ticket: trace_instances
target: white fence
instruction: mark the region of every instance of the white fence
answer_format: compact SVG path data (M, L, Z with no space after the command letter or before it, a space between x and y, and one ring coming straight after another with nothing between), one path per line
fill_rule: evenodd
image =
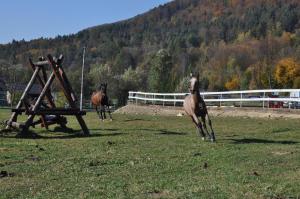
M235 91L213 92L200 92L200 93L204 100L208 105L221 106L259 106L265 108L265 107L278 108L284 107L289 108L300 108L300 100L299 96L300 92L300 89L270 89L266 90L253 90ZM141 92L129 91L129 96L128 98L130 102L150 104L170 105L174 105L174 106L182 104L185 96L190 93L155 93Z

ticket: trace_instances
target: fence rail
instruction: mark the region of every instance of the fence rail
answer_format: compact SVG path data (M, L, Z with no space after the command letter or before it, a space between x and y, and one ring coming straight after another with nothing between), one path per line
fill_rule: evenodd
M247 106L256 106L278 108L284 107L289 108L300 108L300 99L299 95L300 93L300 89L268 89L266 90L251 90L235 91L213 92L202 92L200 93L203 98L205 102L210 103L207 105L215 105L220 106L224 105ZM159 93L141 92L129 91L129 95L128 100L132 102L139 103L146 103L168 105L173 105L175 106L183 103L185 96L190 93ZM235 103L239 103L238 105Z

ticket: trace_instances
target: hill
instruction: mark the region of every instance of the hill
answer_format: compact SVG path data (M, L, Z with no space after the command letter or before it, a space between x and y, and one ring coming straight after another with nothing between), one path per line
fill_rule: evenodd
M118 98L120 103L124 103L128 90L142 90L162 92L186 91L186 85L187 77L190 72L199 72L203 90L223 90L242 89L295 87L300 88L300 2L295 0L176 0L153 9L146 13L124 21L89 28L72 35L64 36L59 36L53 39L37 39L29 42L21 41L15 41L6 45L0 45L0 65L27 65L28 57L36 58L41 55L61 53L65 55L65 66L76 91L78 90L81 64L82 48L87 45L86 59L88 68L86 78L86 98L99 82L107 81L109 85L108 89L113 98Z

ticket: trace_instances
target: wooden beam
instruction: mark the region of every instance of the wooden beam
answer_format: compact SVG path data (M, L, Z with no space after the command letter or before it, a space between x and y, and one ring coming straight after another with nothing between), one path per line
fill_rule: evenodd
M65 80L67 80L66 76L64 74L63 69L62 71L59 64L58 66L54 61L52 56L50 55L48 55L48 59L55 75L60 84L65 95L69 103L69 104L72 108L76 108L75 100L71 97L71 93L70 93L72 90L70 85L67 84ZM76 117L85 135L89 135L89 131L81 115L76 115ZM59 57L62 59L58 59L61 60L64 58L62 56ZM58 63L60 64L60 61ZM62 76L63 75L65 76Z
M33 64L37 66L42 66L47 65L50 63L46 60L44 61L39 61L35 63Z
M30 90L31 89L34 82L40 70L40 68L36 68L31 78L24 91L23 92L23 93L16 107L16 109L20 109L22 105L23 101L25 98L27 94ZM14 112L8 122L6 128L8 129L10 127L11 123L16 121L18 114L17 112Z
M26 121L21 133L24 134L22 133L27 133L28 129L31 125L35 116L34 112L37 111L40 106L40 104L42 100L46 94L47 91L50 86L55 78L54 72L52 72L41 93L36 101L36 102L33 107L32 110L33 113L27 118L27 121Z
M14 128L21 129L25 126L23 125L25 124L16 122L11 122L10 126Z
M47 91L46 98L49 103L51 107L55 108L56 107L54 102L53 99L52 94L51 96L51 91L49 91L51 90ZM40 84L41 88L44 88L45 86L45 82L48 80L43 81L42 79L39 75L38 73L37 78L37 79ZM34 69L37 68L34 64L30 58L29 60L32 70L36 70ZM40 68L39 66L38 68ZM47 62L48 64L48 61Z

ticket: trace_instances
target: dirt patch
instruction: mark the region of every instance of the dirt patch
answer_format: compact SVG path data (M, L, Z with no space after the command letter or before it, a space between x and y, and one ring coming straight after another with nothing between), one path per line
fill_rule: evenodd
M166 197L170 196L170 192L168 190L158 191L160 190L155 190L150 192L147 194L151 197L149 198L155 198L153 199L160 198L168 198Z
M285 155L293 154L293 152L281 151L274 151L276 152L272 152L272 154L280 156Z
M209 115L216 117L239 117L262 118L279 118L296 119L300 119L300 110L279 109L259 108L250 108L228 107L208 107ZM136 105L130 104L116 110L115 113L126 114L140 114L153 115L176 116L181 116L186 115L182 107L163 106L153 105Z

